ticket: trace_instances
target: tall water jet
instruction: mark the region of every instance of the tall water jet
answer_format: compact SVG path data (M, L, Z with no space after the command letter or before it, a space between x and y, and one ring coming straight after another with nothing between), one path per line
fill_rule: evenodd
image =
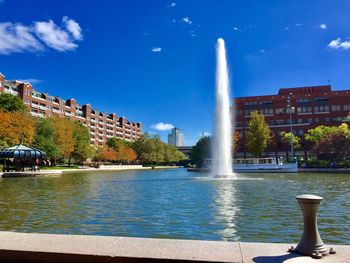
M232 131L230 111L229 82L226 55L224 39L220 38L217 40L216 51L216 57L217 61L216 68L216 107L215 112L214 135L212 150L212 172L215 177L220 177L233 178L235 177L232 170Z

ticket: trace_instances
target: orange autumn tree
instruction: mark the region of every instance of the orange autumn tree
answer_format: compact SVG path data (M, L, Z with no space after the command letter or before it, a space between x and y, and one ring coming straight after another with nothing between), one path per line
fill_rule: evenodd
M241 136L239 132L235 131L234 131L232 135L232 148L233 154L236 153L236 152L240 146L240 144Z
M6 143L7 145L12 146L16 144L20 143L21 139L24 144L31 144L33 140L35 133L35 123L32 117L28 113L24 112L6 112L0 111L0 140Z
M97 157L98 161L115 161L117 158L117 153L113 150L107 147L100 147L97 153Z
M123 149L124 153L124 154L126 158L125 158L128 163L133 162L137 159L137 155L135 151L131 148L129 147L127 147Z

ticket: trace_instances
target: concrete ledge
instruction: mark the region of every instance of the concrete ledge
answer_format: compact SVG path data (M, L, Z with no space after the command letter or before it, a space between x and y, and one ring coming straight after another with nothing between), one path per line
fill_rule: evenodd
M297 255L286 252L289 247L287 244L276 244L246 243L215 241L178 240L164 239L136 238L99 236L65 235L43 234L29 234L9 232L0 232L0 262L116 262L210 262L231 262L235 263L248 262L256 262L264 263L271 262L275 263L282 262L318 262L308 257L301 257ZM342 263L349 262L350 258L350 246L333 246L338 254L325 257L321 262L333 262Z

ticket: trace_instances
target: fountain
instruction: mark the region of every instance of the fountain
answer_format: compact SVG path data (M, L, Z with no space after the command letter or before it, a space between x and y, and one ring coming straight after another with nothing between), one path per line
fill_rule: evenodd
M228 77L228 71L226 57L225 44L223 39L219 37L216 47L216 57L217 61L216 70L216 107L215 112L214 135L212 149L212 172L215 177L235 178L232 169L232 132L230 112L229 82Z

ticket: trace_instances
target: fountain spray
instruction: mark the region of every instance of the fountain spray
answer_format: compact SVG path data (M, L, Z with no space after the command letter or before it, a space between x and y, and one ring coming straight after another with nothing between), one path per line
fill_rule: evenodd
M230 112L229 82L225 46L225 41L220 37L217 41L216 50L216 57L217 61L216 68L216 107L215 112L214 135L212 150L212 172L215 177L235 178L232 167L232 122Z

